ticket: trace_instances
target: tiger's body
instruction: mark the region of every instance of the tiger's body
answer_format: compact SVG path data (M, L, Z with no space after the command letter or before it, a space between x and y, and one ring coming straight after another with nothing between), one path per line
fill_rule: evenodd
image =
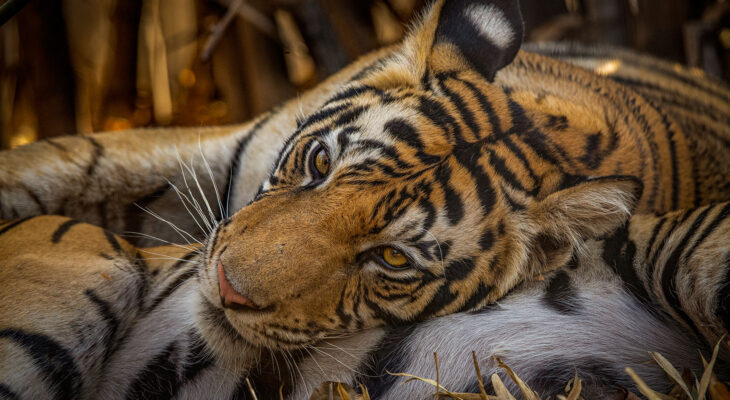
M404 43L367 56L300 98L246 125L205 129L141 131L49 140L2 154L0 158L0 217L8 219L46 213L66 214L119 232L132 231L174 242L206 240L195 275L199 310L218 317L196 319L197 330L216 363L233 354L243 357L231 369L237 376L221 384L231 388L256 361L247 357L261 347L284 352L316 347L335 336L347 335L360 348L376 347L385 326L396 328L421 322L415 331L438 332L438 323L429 318L478 310L499 299L532 274L548 273L565 265L575 251L617 229L633 208L641 212L662 212L730 199L730 171L725 160L729 135L727 124L710 124L694 109L676 119L663 107L671 84L639 92L611 79L534 53L518 52L522 28L518 8L509 0L481 1L452 0L436 2ZM655 300L674 318L710 338L711 332L700 331L685 297L697 283L678 285L682 263L651 259L662 273L651 273L645 286L660 290ZM89 315L96 311L83 293L67 300ZM730 114L727 99L720 96L711 113L716 120ZM180 372L163 383L180 382L186 364L173 362L170 350L164 358ZM11 311L25 293L20 285L9 288ZM190 320L168 337L181 337L180 348L190 334ZM198 220L188 217L186 207L206 208ZM4 232L23 242L22 224ZM199 197L185 191L192 180L201 184ZM618 304L630 297L619 289L613 294ZM709 301L701 309L716 312L716 302ZM699 281L714 296L714 282ZM137 206L151 210L156 217L146 217ZM156 300L142 296L137 308ZM708 266L724 272L717 258ZM600 295L586 286L587 299ZM684 252L686 241L672 244ZM540 293L525 289L526 299ZM647 309L630 315L642 319ZM621 67L610 78L623 77ZM188 358L176 352L176 362ZM122 382L120 392L131 390Z
M430 386L404 385L385 371L414 373L426 377L434 376L432 353L439 353L442 385L454 391L469 391L477 387L469 353L475 350L486 376L499 371L490 356L499 356L543 396L559 393L576 371L583 380L585 398L611 398L618 386L634 387L622 368L632 367L655 389L665 390L670 383L658 366L647 363L649 351L658 351L678 366L700 371L697 349L705 351L728 331L727 275L730 270L730 202L712 206L661 215L639 215L602 241L593 241L543 281L529 281L496 304L475 312L454 314L409 327L368 329L340 338L328 339L285 356L259 348L246 347L243 351L215 352L203 331L211 320L228 327L225 332L234 343L246 340L201 295L199 276L202 270L197 247L183 248L177 246L138 248L95 226L56 216L44 216L0 224L0 273L4 284L0 294L0 398L14 399L93 398L118 399L165 398L188 399L249 399L248 378L260 397L275 397L281 384L290 399L307 399L313 388L326 379L365 384L374 399L426 398L432 394ZM649 285L668 273L676 277L676 289ZM58 300L50 302L29 301L28 296L49 292ZM27 291L12 290L22 285Z

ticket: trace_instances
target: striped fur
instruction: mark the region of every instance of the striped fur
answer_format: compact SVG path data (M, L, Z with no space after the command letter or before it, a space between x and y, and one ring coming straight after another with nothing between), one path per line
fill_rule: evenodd
M673 86L689 73L655 73L663 83L652 86L650 79L631 82L623 69L608 78L537 54L518 52L522 23L514 1L437 1L404 43L369 55L306 95L246 125L198 130L143 131L51 140L2 154L0 161L0 213L5 219L52 212L70 215L118 231L134 231L180 242L181 227L183 241L207 239L197 275L198 314L181 323L180 340L144 368L179 371L163 383L178 382L186 367L178 348L190 348L190 323L219 363L230 353L242 356L224 368L237 371L229 386L259 360L246 351L249 347L291 352L373 327L358 343L378 342L379 326L400 327L439 316L477 310L509 293L521 280L564 266L576 249L619 228L631 209L660 212L728 199L727 133L722 122L729 113L720 102L711 110L703 103L671 101ZM714 310L707 302L685 309L693 290L716 281L682 276L682 253L692 241L694 233L676 243L676 250L646 278L647 291L672 316L697 333L711 338L720 328L695 321L697 310ZM194 205L211 204L202 220L223 220L209 236L207 222L188 218L173 187L186 187L190 178L203 183ZM254 312L222 307L217 269L221 269L233 288L261 307ZM390 245L408 256L410 268L395 270L383 266L378 253ZM320 147L328 153L331 168L321 180L311 171L310 157ZM96 304L103 321L110 320L110 308L94 289L84 300ZM61 222L49 238L52 244L80 227L71 222ZM155 218L142 218L137 205L151 210L177 227L169 230ZM16 230L32 220L0 226L18 242L25 236ZM702 82L697 87L722 99L727 89ZM8 340L25 343L15 328L7 329ZM105 236L116 252L131 246ZM25 347L58 350L45 341ZM102 334L110 342L122 327ZM60 354L57 362L67 365L70 356ZM709 274L725 271L710 263ZM92 360L91 377L102 361ZM615 306L627 303L619 292Z
M164 247L138 248L99 228L62 217L45 216L0 223L0 276L4 283L0 296L0 387L20 398L212 398L249 398L247 377L262 399L276 396L280 384L289 399L305 399L319 381L364 382L375 399L425 398L433 394L430 386L404 385L385 371L400 371L433 377L432 353L439 352L442 385L454 391L473 390L476 384L469 353L476 350L485 376L498 371L490 356L498 355L543 395L558 393L576 369L584 381L586 398L611 398L617 386L634 386L622 370L629 365L656 389L668 388L669 382L658 366L647 363L647 351L659 351L676 365L699 371L698 349L706 352L727 331L730 314L726 299L730 267L730 202L711 206L659 215L638 215L602 240L589 242L564 265L541 280L529 281L516 288L496 304L473 312L457 313L406 327L364 329L342 337L324 340L288 353L256 346L248 342L249 332L234 328L229 316L210 304L201 293L201 255L197 248ZM225 341L226 352L217 351Z
M509 1L481 2L436 2L396 53L382 59L325 101L323 107L304 118L282 147L272 173L249 204L222 222L211 237L202 282L207 299L223 308L218 292L220 276L225 276L233 290L244 296L254 311L225 310L236 328L249 331L251 342L273 348L296 348L334 335L377 326L397 326L457 312L475 310L498 299L527 277L549 271L569 258L571 249L616 229L632 209L661 212L727 197L727 192L694 179L729 180L724 166L715 159L703 176L691 174L695 157L680 126L656 104L622 85L567 64L553 63L537 54L517 53L522 28L517 3ZM390 268L380 254L394 248L408 259L406 268ZM494 21L477 26L470 22L474 10L494 10ZM324 154L329 161L325 172L313 170L314 158ZM494 34L479 31L500 26L509 36L492 43ZM584 96L569 103L566 97L573 90ZM311 289L325 286L327 294Z

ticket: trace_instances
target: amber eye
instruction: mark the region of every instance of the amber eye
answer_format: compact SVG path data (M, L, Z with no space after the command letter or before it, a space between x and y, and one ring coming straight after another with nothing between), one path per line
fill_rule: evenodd
M310 169L315 181L322 179L326 176L329 171L330 166L330 162L329 157L326 151L321 145L317 145L315 149L312 154L310 165Z
M391 267L397 268L401 268L407 266L408 260L406 256L402 252L395 248L391 247L383 247L381 255L383 260Z

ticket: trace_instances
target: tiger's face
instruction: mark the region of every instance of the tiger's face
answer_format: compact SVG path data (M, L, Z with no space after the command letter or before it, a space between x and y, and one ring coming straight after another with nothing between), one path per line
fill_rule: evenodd
M551 263L566 262L576 241L606 232L624 221L635 197L637 182L623 178L589 181L550 194L561 182L558 178L545 190L536 179L529 189L505 178L498 136L508 130L526 129L525 122L514 118L516 104L491 82L495 72L515 56L521 37L521 20L516 1L456 1L437 2L411 36L391 57L385 58L304 120L283 148L272 173L252 203L221 224L207 244L205 264L200 273L203 295L248 343L269 348L286 349L299 348L337 334L386 324L397 325L480 307L500 297L520 280ZM475 40L488 41L494 53L491 61L475 60L470 47ZM579 215L565 218L564 209L571 206ZM482 36L462 31L469 26ZM604 199L588 204L588 197ZM516 173L531 174L527 167Z

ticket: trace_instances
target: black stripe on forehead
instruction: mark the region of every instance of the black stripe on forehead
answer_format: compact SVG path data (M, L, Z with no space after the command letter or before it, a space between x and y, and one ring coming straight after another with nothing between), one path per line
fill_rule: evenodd
M371 150L379 151L384 156L383 159L392 161L396 164L397 168L404 170L413 169L415 166L403 160L400 156L396 147L378 141L367 139L355 141L352 146L357 146L356 150L353 151L361 152Z
M322 121L326 120L335 115L345 110L349 109L353 105L349 101L341 104L329 107L324 107L309 116L301 126L299 129L299 133L308 127Z
M418 110L421 114L428 118L433 124L443 130L447 134L451 136L451 141L455 143L463 143L465 142L461 134L461 129L459 125L453 117L439 101L428 97L422 96L419 98L420 103Z
M416 150L416 156L422 163L429 164L435 163L441 160L441 157L435 155L431 155L424 152L424 144L420 136L414 127L403 119L398 118L385 122L384 130L395 139L400 141L413 148Z
M276 160L273 164L273 168L271 172L273 172L280 167L280 165L286 162L285 158L287 158L291 152L291 147L293 142L301 135L301 131L302 130L298 129L291 135L286 139L280 151Z
M325 102L325 105L331 104L337 102L350 99L361 95L365 93L376 92L376 93L381 91L371 86L364 85L362 86L353 86L346 89L336 94Z

